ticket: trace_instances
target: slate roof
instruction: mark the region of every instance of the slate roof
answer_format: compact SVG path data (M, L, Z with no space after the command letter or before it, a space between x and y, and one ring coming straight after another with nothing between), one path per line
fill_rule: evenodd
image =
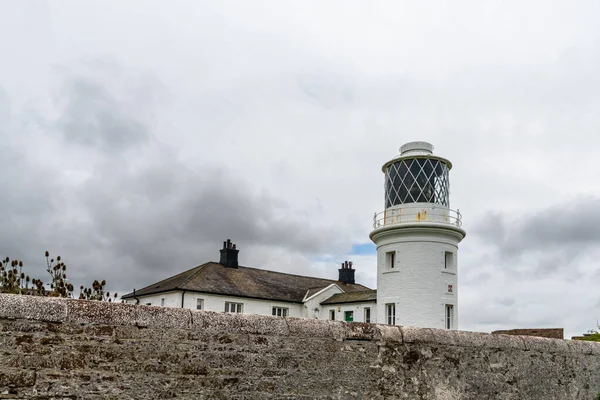
M235 268L227 268L217 262L209 262L136 291L136 297L170 291L181 290L226 295L280 301L301 303L309 289L322 288L334 283L338 285L344 292L352 292L370 290L366 287L358 284L347 284L334 280L296 275L242 266ZM124 299L133 298L133 293L129 293L121 297Z
M365 291L358 291L343 293L334 294L334 295L319 304L323 305L336 304L347 303L362 302L377 301L377 290L367 290Z
M308 289L305 295L305 298L309 298L310 297L329 286L329 285L325 286L324 286L312 288Z

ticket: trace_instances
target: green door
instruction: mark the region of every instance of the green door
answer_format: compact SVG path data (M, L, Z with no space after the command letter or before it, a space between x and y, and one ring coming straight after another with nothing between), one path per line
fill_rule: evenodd
M345 311L344 314L344 320L347 322L353 322L353 311Z

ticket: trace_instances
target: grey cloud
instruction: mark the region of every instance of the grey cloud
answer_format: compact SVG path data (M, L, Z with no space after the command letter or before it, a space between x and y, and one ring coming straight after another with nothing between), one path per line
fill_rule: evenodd
M57 122L57 127L66 141L100 149L106 152L121 151L144 142L148 140L149 134L143 124L135 120L128 114L124 113L118 99L109 93L100 83L78 78L70 80L66 83L63 93L65 105L62 115Z
M188 170L176 161L166 161L132 173L123 173L124 165L108 166L86 184L82 192L82 198L93 223L95 233L101 235L110 248L119 255L133 258L143 268L158 269L178 258L180 267L186 266L182 260L203 250L212 249L211 254L217 255L216 250L223 239L230 238L246 245L268 245L309 253L321 252L326 238L331 236L331 232L311 229L310 225L297 218L298 212L268 194L257 194L241 179L231 174L212 170L195 172Z
M10 112L11 105L10 98L0 89L0 220L2 224L0 228L0 258L7 257L24 261L26 265L36 265L43 261L43 257L45 237L52 234L51 229L54 213L63 199L63 194L56 188L56 175L51 171L31 163L26 154L27 149L12 142L9 140L22 132L14 132L19 122ZM28 273L36 277L42 277L44 272L39 269L28 269Z
M571 250L571 257L593 246L600 245L600 199L593 197L585 197L571 203L557 205L524 215L513 216L498 214L492 214L479 222L472 228L472 232L497 249L499 256L515 256L534 251L556 251Z

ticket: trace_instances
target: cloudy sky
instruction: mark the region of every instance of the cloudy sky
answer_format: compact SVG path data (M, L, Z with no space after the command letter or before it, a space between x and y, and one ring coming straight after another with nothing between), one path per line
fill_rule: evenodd
M75 284L89 284L94 279L107 279L109 290L125 293L209 260L217 260L221 241L229 237L239 245L241 263L249 266L334 278L341 261L354 260L358 281L376 287L374 249L369 240L373 213L383 209L383 163L397 154L400 144L417 139L432 142L436 153L452 160L451 207L462 210L467 237L460 246L460 329L482 331L522 327L565 327L566 337L588 331L600 316L600 190L598 166L600 151L600 3L592 1L466 2L319 2L71 1L0 1L0 255L24 260L29 274L43 278L44 250L63 256Z

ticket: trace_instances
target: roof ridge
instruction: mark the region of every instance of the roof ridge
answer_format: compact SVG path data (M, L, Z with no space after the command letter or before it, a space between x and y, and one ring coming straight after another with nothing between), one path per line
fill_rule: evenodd
M305 278L318 279L327 281L331 283L339 282L341 281L331 279L318 277L303 275L289 273L270 270L260 268L243 266L239 265L238 268L242 268L249 269L264 271L279 274L285 275L294 276Z
M195 269L199 268L208 264L212 262L208 262L208 263L193 267L180 273L170 277L163 279L159 281L143 287L142 288L126 294L120 297L123 298L128 297L132 297L135 293L136 292L142 291L146 289L153 288L157 286L160 286L163 282L168 281L182 275L189 273ZM195 271L192 275L196 275ZM178 288L178 285L173 288Z
M180 289L185 285L191 281L199 272L205 269L208 265L214 263L211 261L196 267L195 266L196 271L190 275L190 277L182 282L182 283L178 285L173 289Z
M355 294L360 293L371 292L375 292L378 290L376 289L370 289L366 290L359 290L351 292L347 292L337 293L332 296L346 294L350 293Z

